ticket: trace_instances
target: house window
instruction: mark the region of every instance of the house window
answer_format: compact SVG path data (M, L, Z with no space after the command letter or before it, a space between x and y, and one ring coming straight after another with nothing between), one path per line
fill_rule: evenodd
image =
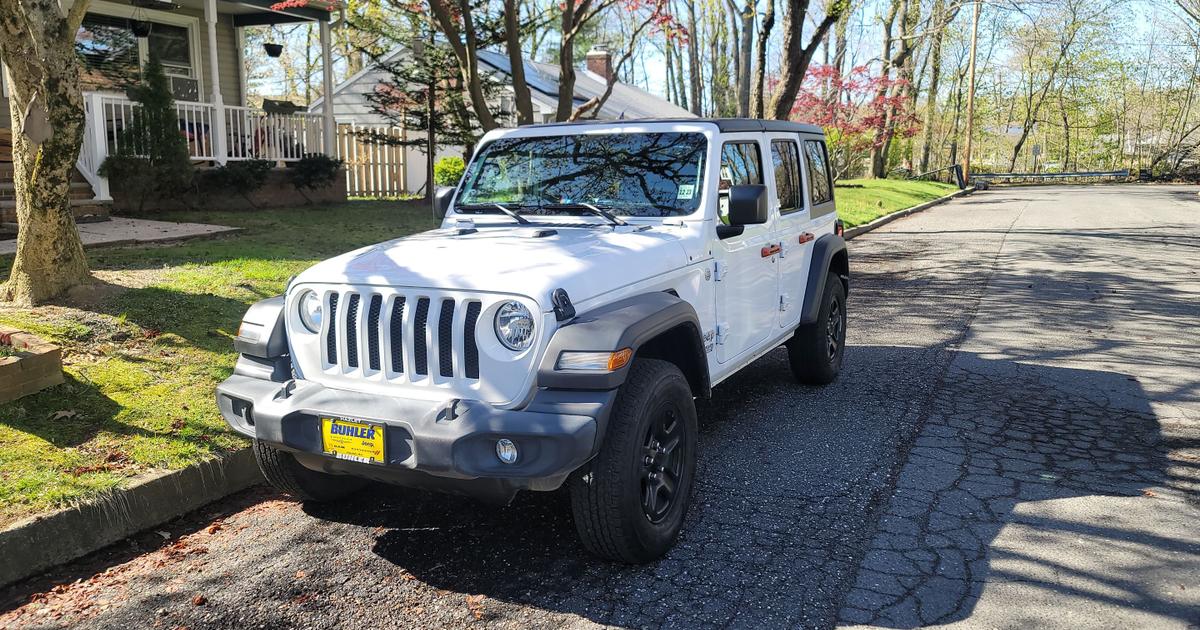
M85 69L82 78L84 89L114 89L136 80L140 66L139 44L130 27L128 19L89 13L85 17L76 34L76 50Z
M150 21L150 36L140 39L134 35L131 19L88 12L76 34L76 50L84 65L83 89L119 90L138 79L140 70L151 54L155 54L162 64L167 75L194 78L193 49L190 31L187 27Z
M192 69L191 50L188 29L184 27L154 23L146 44L148 55L156 55L162 64L166 74L188 77L192 77Z

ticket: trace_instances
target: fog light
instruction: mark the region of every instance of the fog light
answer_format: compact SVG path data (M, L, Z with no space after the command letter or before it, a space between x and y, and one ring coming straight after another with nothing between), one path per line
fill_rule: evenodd
M496 442L496 453L498 458L502 463L509 464L514 464L518 458L518 450L515 444L511 439L503 438Z

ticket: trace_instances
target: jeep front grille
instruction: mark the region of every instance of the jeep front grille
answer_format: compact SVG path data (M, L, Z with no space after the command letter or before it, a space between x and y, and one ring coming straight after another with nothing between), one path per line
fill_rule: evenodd
M384 379L416 382L430 377L430 365L434 364L440 381L479 380L479 354L475 331L482 304L478 299L446 297L411 296L392 292L378 293L345 291L328 293L328 313L322 333L326 341L324 360L326 369L359 376L383 375ZM455 315L461 304L466 316L456 321ZM415 309L406 308L413 299L416 303ZM339 313L339 305L345 305L344 313Z

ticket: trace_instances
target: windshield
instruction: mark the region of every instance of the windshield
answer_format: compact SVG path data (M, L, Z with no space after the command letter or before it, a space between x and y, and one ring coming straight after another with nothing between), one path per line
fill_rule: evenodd
M698 207L703 180L707 143L704 134L691 132L664 132L660 133L624 133L512 138L503 138L488 144L470 166L456 204L457 212L498 212L495 203L520 214L545 214L576 213L590 205L618 216L651 217L683 216L693 213Z

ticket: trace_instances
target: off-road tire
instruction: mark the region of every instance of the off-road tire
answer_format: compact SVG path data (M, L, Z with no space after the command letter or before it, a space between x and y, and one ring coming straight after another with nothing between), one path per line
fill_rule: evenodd
M805 384L822 385L832 382L837 376L841 368L845 345L846 323L846 295L844 286L837 274L829 273L826 278L824 290L816 322L799 328L786 344L791 370L798 381ZM831 342L837 345L831 351Z
M697 419L691 390L683 373L672 363L660 360L640 359L635 361L617 395L599 454L571 477L569 488L576 529L585 548L599 557L626 563L644 563L660 557L671 548L683 524L694 484L697 446ZM649 500L656 505L663 496L670 496L654 519L645 505ZM674 478L674 492L666 492L662 482ZM668 456L661 452L672 442L676 442ZM653 488L654 500L648 499L647 487Z
M254 454L263 475L272 486L285 493L301 500L317 502L329 502L338 500L362 488L366 481L351 476L327 474L309 469L300 464L291 453L280 450L255 440L253 447Z

